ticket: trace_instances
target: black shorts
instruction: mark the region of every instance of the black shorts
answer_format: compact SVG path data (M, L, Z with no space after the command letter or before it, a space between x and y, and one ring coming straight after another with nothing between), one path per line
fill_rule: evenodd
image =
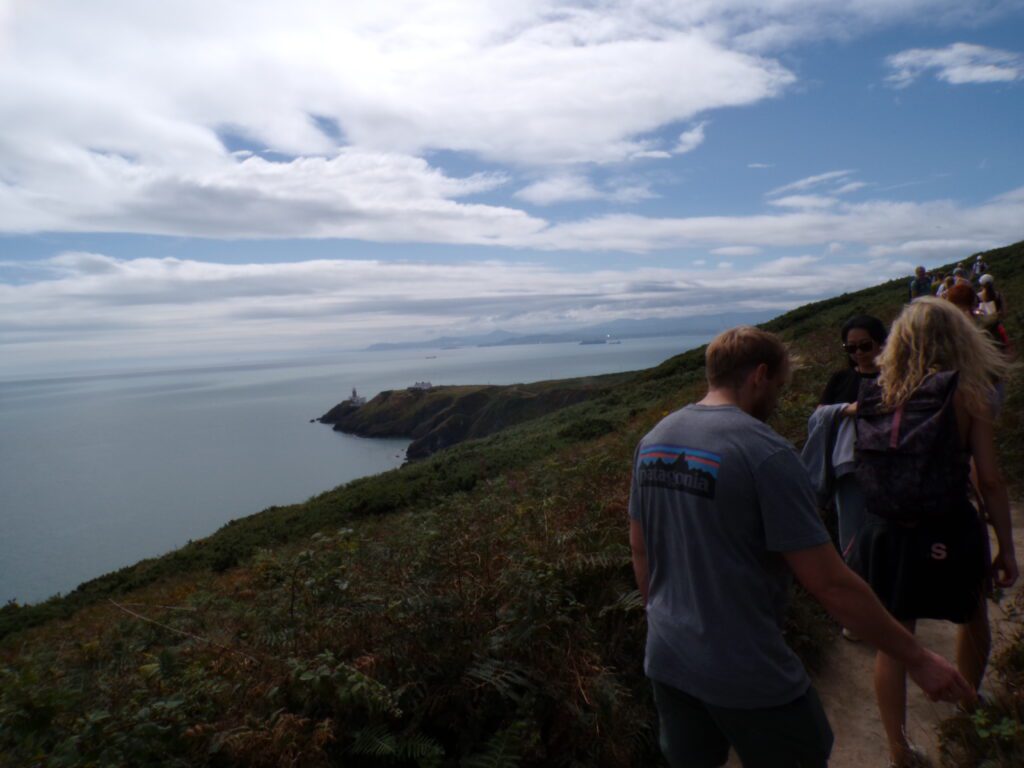
M911 526L895 523L871 514L853 543L848 561L851 568L867 581L888 611L899 620L938 619L964 624L972 618L984 594L990 566L987 529L972 507L968 506L945 519L923 521Z
M709 705L676 688L652 680L659 719L659 739L662 752L671 768L717 768L726 762L730 746L734 748L745 768L826 768L832 748L833 734L819 699L813 687L796 700L780 706L752 709L736 709Z

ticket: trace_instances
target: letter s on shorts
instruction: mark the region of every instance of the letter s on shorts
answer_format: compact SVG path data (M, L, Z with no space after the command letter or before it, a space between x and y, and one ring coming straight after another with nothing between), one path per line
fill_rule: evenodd
M931 548L931 559L939 561L947 559L947 549L945 543L934 543Z

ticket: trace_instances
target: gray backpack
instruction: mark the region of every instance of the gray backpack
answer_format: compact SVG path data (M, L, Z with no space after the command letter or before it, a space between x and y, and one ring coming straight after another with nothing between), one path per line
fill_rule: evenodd
M856 476L864 492L867 511L890 520L911 524L924 520L946 517L964 506L968 479L969 455L961 448L954 403L959 372L937 372L928 376L906 402L892 411L883 406L881 389L875 381L862 379L858 399L855 450Z

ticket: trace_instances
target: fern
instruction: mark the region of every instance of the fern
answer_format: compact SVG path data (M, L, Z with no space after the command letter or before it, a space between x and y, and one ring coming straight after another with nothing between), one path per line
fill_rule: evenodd
M522 723L517 723L512 726L499 732L489 740L483 751L476 753L460 760L460 768L516 768L521 764L522 756Z
M484 659L476 662L466 670L465 676L476 683L492 687L503 697L517 702L521 700L523 693L533 687L532 682L522 668L510 662L493 659Z
M619 552L611 553L603 552L580 555L567 562L564 569L574 573L597 572L615 570L629 566L631 562L629 555Z
M370 757L387 762L414 762L421 768L435 768L440 765L445 751L432 739L422 734L399 735L393 733L383 724L362 729L356 733L355 738L349 749L350 754Z
M440 765L445 754L443 748L434 740L422 734L417 733L402 737L399 743L399 758L414 761L421 768L435 768Z
M349 751L354 754L379 758L388 758L393 759L397 757L399 752L398 745L395 737L385 725L378 725L362 729L358 731Z
M599 613L599 617L603 617L610 613L615 612L631 613L637 611L642 611L644 607L643 597L637 589L621 594L613 603L602 608Z

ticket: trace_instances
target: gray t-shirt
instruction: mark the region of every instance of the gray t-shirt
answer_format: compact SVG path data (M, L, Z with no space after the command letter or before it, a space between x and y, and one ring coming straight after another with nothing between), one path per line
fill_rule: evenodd
M629 506L630 516L642 524L649 569L648 631L644 669L650 678L677 688L713 706L755 708L783 705L802 695L811 683L800 661L784 641L782 627L792 575L780 553L818 546L831 540L820 519L810 481L792 445L765 424L736 407L689 405L663 419L641 442L636 451Z

